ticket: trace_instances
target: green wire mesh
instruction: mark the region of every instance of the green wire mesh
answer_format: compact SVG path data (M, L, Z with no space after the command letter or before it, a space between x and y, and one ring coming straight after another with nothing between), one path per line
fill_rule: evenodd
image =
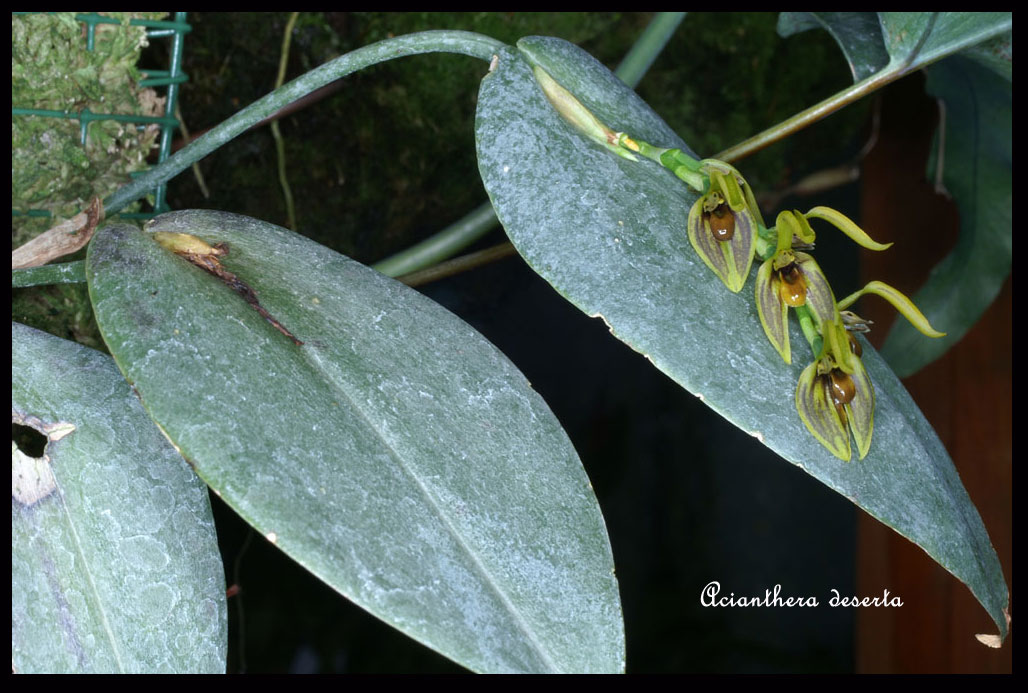
M163 117L120 113L96 113L87 108L66 111L44 109L12 107L12 119L23 117L53 118L77 121L80 127L80 144L85 148L91 124L101 121L114 121L133 125L139 128L154 124L160 128L158 162L162 162L170 155L173 135L178 123L174 115L179 85L189 78L182 70L183 38L191 29L184 12L175 12L173 20L130 19L129 25L145 27L147 40L170 40L170 64L167 70L142 69L149 76L137 83L138 87L166 88L166 98ZM81 24L87 52L94 50L98 26L105 24L120 25L120 20L95 13L79 13L73 18ZM169 210L166 200L166 185L162 184L154 190L153 211L121 213L122 218L146 219ZM52 212L44 209L12 209L12 216L49 217ZM77 74L68 76L74 80L83 77ZM103 89L103 85L95 85L94 89ZM129 175L140 175L142 170Z

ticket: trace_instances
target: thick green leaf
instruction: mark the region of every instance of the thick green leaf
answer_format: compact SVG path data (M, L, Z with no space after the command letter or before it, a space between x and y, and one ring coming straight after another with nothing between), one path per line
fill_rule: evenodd
M43 458L31 458L14 447L12 465L12 663L17 672L225 672L227 628L224 576L206 488L153 424L109 356L16 323L12 327L12 420L49 436Z
M864 12L782 12L779 17L778 32L783 38L815 27L825 28L838 43L853 72L855 83L884 70L913 70L958 51L967 50L1010 78L1010 28L1013 20L1010 12L983 13L979 12L902 12L886 13Z
M609 541L593 491L570 441L542 400L507 359L464 322L418 293L292 232L238 215L195 211L160 216L151 230L188 233L230 246L223 266L255 290L263 308L305 344L298 346L220 280L158 245L149 235L121 225L96 232L87 256L87 278L98 324L123 374L133 383L150 414L218 495L272 542L335 589L386 622L471 669L481 671L623 671L623 625Z
M590 56L568 42L532 36L500 55L497 68L482 81L476 125L480 172L495 209L510 238L527 262L563 295L588 315L604 318L613 333L733 423L915 543L970 587L1005 635L1008 595L1000 567L983 525L939 439L899 381L869 345L864 346L864 363L877 391L874 438L867 458L843 463L811 437L798 417L794 401L798 378L809 362L797 354L789 367L765 337L755 308L752 278L738 295L729 292L700 261L686 239L686 217L696 196L668 171L649 161L632 162L612 155L574 131L550 106L532 76L529 59L539 63L608 125L660 146L685 146L653 112ZM793 320L791 342L806 343Z
M1008 32L990 40L975 45L965 50L961 54L975 61L1009 81L1012 81L1012 32Z
M829 32L838 44L850 66L855 83L874 74L888 65L890 58L883 40L882 31L877 12L781 12L779 18L777 30L780 36L785 37L814 28L822 28Z
M1012 83L979 63L959 54L928 68L926 90L946 103L944 183L958 204L960 215L960 234L957 244L948 256L935 267L925 284L912 299L936 328L947 333L944 338L925 340L907 321L897 320L883 345L882 354L901 377L910 375L940 356L963 337L997 296L1011 270L1012 258ZM929 164L929 175L934 174L934 161Z
M915 69L949 55L1005 34L1011 30L1013 15L1009 12L882 12L880 16L885 46L891 57L893 65L903 65L908 69Z

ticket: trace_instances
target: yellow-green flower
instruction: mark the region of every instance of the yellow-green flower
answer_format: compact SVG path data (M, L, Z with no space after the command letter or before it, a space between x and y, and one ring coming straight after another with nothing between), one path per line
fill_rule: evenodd
M753 194L746 182L732 166L716 160L703 160L701 170L709 179L709 190L699 198L690 210L687 227L689 239L694 249L703 261L733 293L741 290L748 276L753 260L758 223L763 224Z
M863 295L872 293L888 300L927 336L941 336L906 296L883 283L874 281L837 303L830 286L814 258L801 250L811 249L815 236L808 219L826 220L866 249L883 250L892 245L877 243L848 218L832 208L816 207L804 214L794 210L780 213L772 230L766 228L750 186L732 165L713 159L698 160L677 148L664 149L610 129L538 66L534 74L550 102L570 125L597 143L634 162L636 153L660 164L701 195L689 211L687 226L689 240L698 255L732 292L739 292L747 280L755 253L763 260L755 282L757 309L765 334L786 363L791 363L788 322L789 307L795 309L801 329L816 358L800 375L795 395L796 410L809 431L833 454L848 462L852 457L851 437L855 440L860 460L868 454L873 433L875 392L861 359L863 349L850 331L867 331L869 323L845 309Z
M778 245L775 253L760 266L755 283L755 296L758 313L766 336L787 363L791 363L788 322L788 309L806 306L813 321L813 328L820 334L822 324L834 320L835 302L830 285L813 257L808 254L793 250L792 246L794 237L805 243L811 243L815 238L802 213L783 211L777 218Z
M886 249L890 244L880 244L874 241L855 224L841 213L826 207L815 207L804 215L797 210L780 212L771 236L778 239L772 255L767 236L758 241L760 255L767 258L759 268L755 285L755 295L758 312L765 334L786 363L791 363L788 324L788 308L797 309L803 329L815 353L820 353L822 341L822 324L836 320L835 300L830 285L812 256L794 249L796 241L810 248L816 239L808 218L817 218L830 222L863 247L878 250Z
M846 329L840 315L836 321L825 324L824 336L825 340L822 355L801 373L795 396L797 412L809 431L831 452L845 462L852 458L850 433L857 444L859 458L863 459L869 451L872 437L875 400L874 389L860 358L861 349L859 343Z
M835 304L831 288L817 263L811 255L786 249L762 264L757 275L755 291L758 312L765 334L786 363L791 363L791 349L789 341L788 308L806 307L813 319L814 328L818 330L825 321L830 321Z

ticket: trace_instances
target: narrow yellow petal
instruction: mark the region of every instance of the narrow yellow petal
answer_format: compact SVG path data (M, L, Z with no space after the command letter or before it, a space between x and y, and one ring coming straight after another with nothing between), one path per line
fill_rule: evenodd
M846 309L862 296L869 293L877 295L889 301L914 327L927 336L936 338L945 336L946 333L935 330L927 319L906 295L889 285L879 281L871 281L862 289L848 296L838 303L839 310Z
M776 219L776 229L778 233L777 251L781 252L792 248L792 242L793 236L797 236L801 231L800 225L794 217L794 213L786 210L779 213Z
M847 217L836 210L828 207L819 206L808 211L805 215L808 219L812 217L824 220L832 224L861 246L873 250L884 250L890 247L893 243L881 244L871 239L860 227Z
M793 212L800 229L795 235L804 243L809 244L813 244L816 237L815 233L804 215L798 210L794 210Z

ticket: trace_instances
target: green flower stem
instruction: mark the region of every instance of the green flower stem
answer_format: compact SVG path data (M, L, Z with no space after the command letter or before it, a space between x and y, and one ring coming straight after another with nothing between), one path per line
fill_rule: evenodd
M895 59L880 71L778 124L716 155L715 158L730 162L739 160L799 130L809 126L832 113L906 75L916 71L940 59L1010 30L1010 23L998 24L985 34L970 31L963 41L954 41L941 51L922 54L921 48L931 33L931 26L920 36L920 43L903 59Z
M312 70L271 93L242 110L158 165L119 190L105 200L105 215L109 217L130 203L142 197L159 185L168 181L183 170L283 107L327 84L366 67L392 59L412 55L437 52L457 53L488 61L506 45L485 35L462 31L427 31L384 40L351 52Z
M803 305L793 308L796 312L802 331L810 346L815 358L820 356L823 348L824 342L815 325L813 315L807 305Z
M420 243L385 259L372 266L379 272L394 277L414 272L447 259L491 230L498 223L491 203L485 202L460 220ZM638 67L644 65L648 68L653 62L680 21L684 13L658 13L616 70L615 74L627 85L634 88L646 72ZM657 39L662 35L667 35L662 41Z
M627 85L634 88L646 73L685 17L686 12L661 12L655 14L650 23L617 67L615 74Z
M694 189L701 193L705 192L709 184L709 177L693 167L693 162L700 163L677 149L667 151L661 158L660 162L681 180Z
M906 70L886 68L819 103L734 146L716 154L714 158L729 162L738 161L798 131L807 127L846 106L898 79L906 74Z
M645 75L649 68L660 53L686 13L657 13L613 73L626 84L634 89Z
M672 149L656 147L642 140L636 139L623 132L618 134L618 145L625 150L636 152L670 170L685 183L699 192L705 192L709 183L709 176L702 172L703 162L693 158L677 148Z
M921 51L937 18L937 12L932 17L930 24L922 34L918 44L903 58L896 57L880 71L761 133L717 154L715 158L730 162L739 160L811 124L902 77L941 59L1011 30L1012 18L1005 22L998 22L983 32L968 32L959 40L948 42L943 50Z
M83 260L72 262L12 270L12 288L18 288L42 285L73 283L82 283L86 281Z
M643 156L661 165L665 165L662 156L671 150L664 148L656 147L644 141L630 137L627 133L619 133L619 145L627 149L637 152Z

